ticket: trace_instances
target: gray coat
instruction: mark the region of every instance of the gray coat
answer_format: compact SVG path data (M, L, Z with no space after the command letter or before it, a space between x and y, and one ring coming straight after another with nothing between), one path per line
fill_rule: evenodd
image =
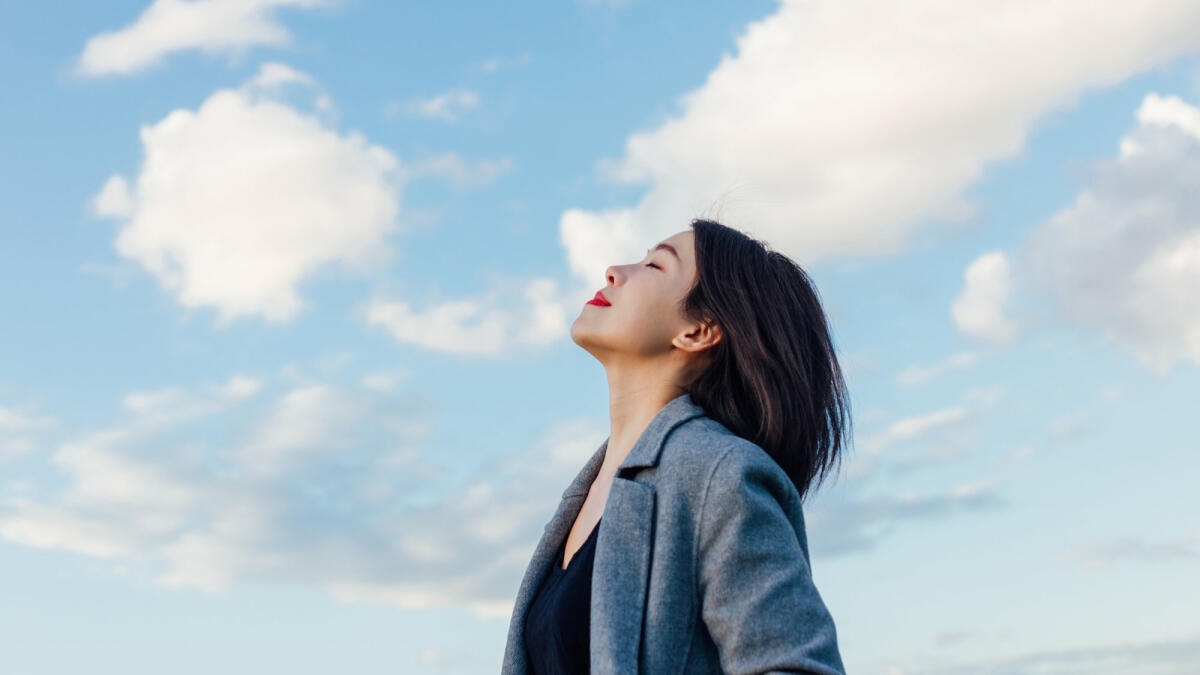
M591 672L597 674L659 674L844 673L833 620L812 579L800 495L778 464L760 446L733 434L684 394L668 402L655 416L619 467L611 486L595 542L590 621ZM514 602L501 675L533 675L523 640L526 614L541 581L574 522L605 457L607 438L563 493L561 501L534 551Z

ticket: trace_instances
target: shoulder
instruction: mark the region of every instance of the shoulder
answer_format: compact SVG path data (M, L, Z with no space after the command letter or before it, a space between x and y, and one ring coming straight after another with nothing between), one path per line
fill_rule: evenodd
M758 444L735 434L715 419L700 415L674 429L667 439L662 452L661 461L668 471L689 477L688 482L699 490L701 498L716 492L718 496L743 491L749 482L764 486L782 502L789 502L795 489L787 475L774 459Z

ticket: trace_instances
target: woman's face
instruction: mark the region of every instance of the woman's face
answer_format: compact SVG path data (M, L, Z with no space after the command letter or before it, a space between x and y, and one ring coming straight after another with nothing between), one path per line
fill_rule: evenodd
M638 359L653 358L670 352L677 336L686 332L691 324L681 313L681 302L696 280L696 265L694 253L694 233L689 229L671 236L650 249L642 260L630 264L609 266L606 271L607 286L598 290L611 305L585 304L571 328L571 339L604 362L606 356L623 355Z

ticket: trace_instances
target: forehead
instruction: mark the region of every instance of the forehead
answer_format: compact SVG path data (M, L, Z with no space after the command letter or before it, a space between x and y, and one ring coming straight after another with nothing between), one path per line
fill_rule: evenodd
M664 242L673 244L677 247L691 244L694 233L690 229L679 232L664 240Z
M685 230L663 240L650 249L651 253L665 244L671 246L678 252L681 262L687 263L693 258L693 241L694 233L690 230Z

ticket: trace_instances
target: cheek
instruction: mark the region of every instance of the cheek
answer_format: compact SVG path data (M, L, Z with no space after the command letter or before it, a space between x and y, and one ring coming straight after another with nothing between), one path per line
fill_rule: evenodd
M658 298L652 300L647 298L647 303L634 307L627 307L628 313L622 316L620 323L623 330L636 334L636 341L644 345L653 344L657 345L670 341L677 325L677 320L669 302Z
M663 280L638 279L647 283L629 286L627 291L621 296L622 302L619 306L615 305L609 309L614 311L609 317L614 328L618 326L622 332L631 331L638 333L649 339L654 339L670 333L677 324L679 311L677 306L678 298L671 294L673 289ZM655 280L659 283L648 283Z

